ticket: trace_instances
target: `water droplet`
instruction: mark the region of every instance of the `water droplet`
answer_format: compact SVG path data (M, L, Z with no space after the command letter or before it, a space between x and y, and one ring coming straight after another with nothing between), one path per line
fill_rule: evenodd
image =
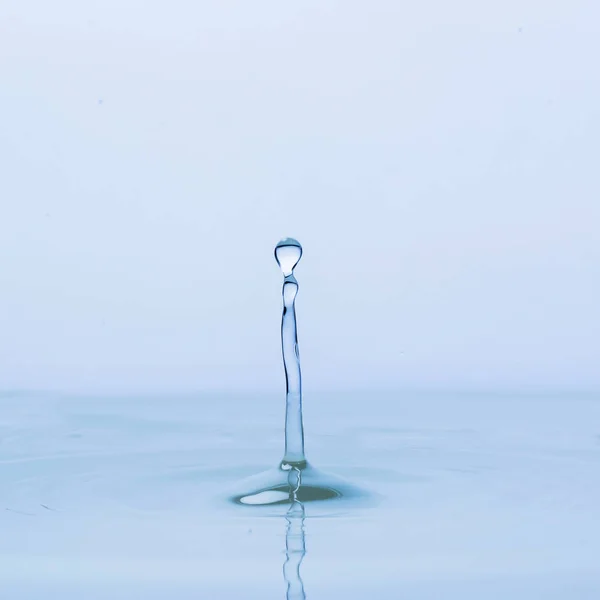
M298 263L302 255L302 247L298 241L293 238L284 238L275 246L275 257L285 277L292 275L294 269Z

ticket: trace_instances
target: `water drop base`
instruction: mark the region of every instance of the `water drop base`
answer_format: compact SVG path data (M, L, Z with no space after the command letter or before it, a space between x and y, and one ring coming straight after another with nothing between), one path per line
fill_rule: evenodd
M230 496L230 500L236 504L248 506L264 506L287 505L293 504L294 496L291 492L289 483L290 465L283 462L280 466L247 478L243 480L236 486L237 490ZM364 496L363 492L352 484L337 476L322 471L305 462L301 467L297 467L301 474L301 483L295 494L295 501L304 503L342 501L342 500Z

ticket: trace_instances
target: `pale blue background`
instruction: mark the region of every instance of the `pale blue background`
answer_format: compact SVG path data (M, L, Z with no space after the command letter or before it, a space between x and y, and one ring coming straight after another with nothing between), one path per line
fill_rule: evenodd
M0 581L4 597L24 600L83 598L93 600L283 599L286 521L226 503L224 490L279 462L283 451L284 390L279 333L281 276L271 253L279 237L296 236L306 249L297 271L307 459L379 497L380 504L306 506L306 555L301 571L309 600L384 598L419 600L596 600L600 595L600 385L599 356L600 224L600 5L597 0L400 1L262 0L0 0Z
M0 380L1 388L103 390L281 389L278 330L280 274L270 253L280 236L295 235L306 249L298 272L300 342L307 390L411 387L541 389L599 388L600 208L598 166L600 127L600 5L595 1L429 1L421 2L330 0L279 1L3 0L0 6Z

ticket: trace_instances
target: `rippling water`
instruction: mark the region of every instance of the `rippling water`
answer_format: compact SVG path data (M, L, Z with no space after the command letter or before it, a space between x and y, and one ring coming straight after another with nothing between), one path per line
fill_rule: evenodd
M600 397L587 395L355 394L307 394L305 401L306 450L312 465L341 477L369 492L368 498L352 502L276 507L237 506L226 500L227 490L248 476L277 465L282 455L283 402L280 396L197 395L111 398L47 395L3 394L0 399L0 589L8 599L144 599L261 598L357 599L361 598L583 600L600 596Z

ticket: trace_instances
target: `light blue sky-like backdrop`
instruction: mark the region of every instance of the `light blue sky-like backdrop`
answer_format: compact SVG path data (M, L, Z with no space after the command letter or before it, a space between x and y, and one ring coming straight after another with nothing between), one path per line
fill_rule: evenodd
M0 5L0 388L113 390L282 389L279 333L281 277L271 253L280 236L297 236L306 251L298 269L300 346L306 389L435 387L439 388L588 389L600 387L600 38L598 1L508 0L501 2L427 0L423 2L332 0L273 1L3 0Z

